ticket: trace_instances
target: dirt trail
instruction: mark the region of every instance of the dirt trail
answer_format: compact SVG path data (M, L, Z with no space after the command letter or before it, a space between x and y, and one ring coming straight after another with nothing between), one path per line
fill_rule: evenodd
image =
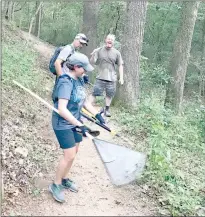
M25 215L46 216L57 215L61 216L65 215L74 216L89 216L93 215L100 216L116 216L120 215L125 216L127 215L132 216L146 216L154 214L154 204L151 202L137 185L130 185L122 187L116 187L112 185L106 172L102 162L92 142L87 138L85 138L80 147L78 155L71 171L71 178L78 184L79 190L78 194L65 190L66 203L60 204L54 201L54 200L48 191L48 186L55 176L55 171L56 165L54 168L49 174L43 174L44 177L38 179L35 184L36 188L41 189L42 193L35 197L31 195L23 199L21 197L18 203L20 205L15 208L15 213L19 213ZM112 141L111 136L106 132L101 130L100 138ZM56 156L56 162L57 164L59 155L57 151Z
M79 191L77 194L66 190L65 195L66 201L63 205L58 203L53 199L48 191L48 186L52 181L54 179L56 167L59 158L62 153L60 149L53 151L56 152L56 159L50 163L52 169L47 173L41 174L41 177L35 180L35 188L39 190L37 195L32 194L21 197L16 201L16 206L8 207L6 213L8 216L12 213L16 215L35 216L105 216L145 216L154 215L156 206L152 200L143 193L142 189L135 185L129 185L121 187L116 187L112 185L106 172L103 164L92 142L87 138L85 138L80 146L80 149L71 171L71 178L76 182L79 187ZM50 46L38 41L34 37L33 42L35 42L35 49L41 53L47 62L53 48ZM52 131L51 126L47 128L42 128L42 133L46 139L51 140L57 145L56 139ZM89 125L93 128L97 128L101 131L100 138L109 141L113 141L112 136L104 130L92 124ZM45 121L49 126L50 120L50 112L45 110ZM22 36L26 37L28 36L25 32Z

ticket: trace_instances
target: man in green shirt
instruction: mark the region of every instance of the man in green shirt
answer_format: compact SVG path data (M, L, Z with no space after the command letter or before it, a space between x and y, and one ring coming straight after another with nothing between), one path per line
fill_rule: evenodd
M106 94L106 98L105 102L106 106L104 112L105 116L110 117L111 117L109 110L110 105L114 96L116 92L117 71L117 67L118 65L120 77L119 82L122 86L124 82L123 77L123 61L121 55L121 54L118 50L113 47L115 39L115 35L110 34L106 37L105 41L105 45L101 47L96 49L91 53L91 57L90 62L98 66L97 67L98 73L94 87L93 92L90 98L92 104L95 100L96 96L102 96L102 95L105 90Z

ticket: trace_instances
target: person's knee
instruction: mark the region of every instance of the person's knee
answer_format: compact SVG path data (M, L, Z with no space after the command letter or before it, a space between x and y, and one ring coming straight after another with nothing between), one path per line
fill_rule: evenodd
M115 95L116 91L113 87L113 89L110 89L106 91L106 97L110 99L112 99Z
M106 88L106 97L110 98L111 99L115 96L116 90L116 86L114 82L113 84L109 84Z
M67 149L69 150L64 150L64 159L67 163L71 162L75 159L76 153L76 147L73 147L75 148L72 148L72 150Z

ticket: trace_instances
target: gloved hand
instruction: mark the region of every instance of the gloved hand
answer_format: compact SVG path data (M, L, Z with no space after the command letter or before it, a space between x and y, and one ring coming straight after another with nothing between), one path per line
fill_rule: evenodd
M105 120L104 119L99 112L98 114L95 115L97 116L95 116L97 120L100 120L98 121L102 124L105 124Z
M89 76L88 75L84 75L83 78L84 83L87 84L89 81Z
M86 134L86 132L90 131L89 130L86 126L82 125L83 126L78 126L76 127L80 129L83 136L86 137L87 137Z

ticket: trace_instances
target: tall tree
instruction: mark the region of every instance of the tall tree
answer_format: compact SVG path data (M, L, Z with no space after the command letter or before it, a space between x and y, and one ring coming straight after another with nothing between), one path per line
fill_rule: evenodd
M84 1L83 10L83 25L82 32L88 37L89 41L89 46L84 47L82 51L87 55L90 56L90 53L96 48L97 44L97 23L99 7L99 1Z
M14 2L12 1L6 1L8 2L4 3L4 15L5 19L10 20L8 21L12 21L14 9Z
M120 87L118 94L116 96L117 99L124 102L129 105L136 106L138 102L139 94L139 87L140 55L141 53L143 40L146 17L147 5L147 1L133 1L127 1L126 16L123 39L122 40L122 55L124 63L124 85Z
M192 1L194 2L183 2L182 7L181 15L181 19L176 38L173 48L173 52L170 64L171 78L169 82L166 95L165 103L166 107L171 105L178 113L180 111L183 98L184 84L187 68L190 55L191 44L193 35L194 28L198 10L199 4L201 2L196 2Z
M200 92L201 96L203 96L204 98L205 94L205 17L204 15L202 30L202 39L201 54L201 62L200 66L201 64L200 71Z
M33 23L35 18L39 12L41 7L43 3L41 1L37 8L35 13L31 19L29 30L29 36L31 34Z
M40 3L42 2L38 1L36 3L36 11L38 10L38 11L36 15L36 18L34 31L34 35L38 37L39 39L40 34L41 20L42 8L42 4ZM40 6L40 7L39 11L38 8ZM40 5L41 4L41 7Z

